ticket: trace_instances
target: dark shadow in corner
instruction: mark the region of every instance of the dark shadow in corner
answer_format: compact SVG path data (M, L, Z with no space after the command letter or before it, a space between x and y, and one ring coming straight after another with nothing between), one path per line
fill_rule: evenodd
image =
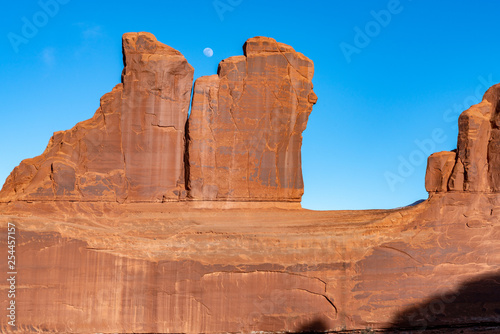
M190 137L189 132L189 116L185 124L184 151L184 157L183 155L184 163L184 185L186 193L186 197L190 199L190 185L191 187L190 180L190 172L189 149ZM193 89L192 87L190 110L191 112L192 106L192 101L194 94L194 88Z
M385 331L387 333L393 333L399 330L410 330L412 334L429 330L442 330L442 332L448 332L452 329L498 327L500 333L500 272L496 272L492 274L481 275L464 283L454 290L444 294L435 295L418 305L409 308L397 314L392 320L392 326Z
M296 332L297 333L304 333L302 334L311 333L323 333L327 331L328 329L326 324L320 319L317 319L300 327Z

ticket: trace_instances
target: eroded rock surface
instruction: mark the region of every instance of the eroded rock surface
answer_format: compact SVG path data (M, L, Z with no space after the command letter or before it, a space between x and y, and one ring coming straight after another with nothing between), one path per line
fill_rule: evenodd
M309 115L317 98L313 91L312 79L314 70L312 61L285 44L277 43L273 38L257 37L248 40L244 46L244 56L231 57L222 61L219 65L218 75L198 78L195 84L192 110L189 121L189 197L196 200L231 200L250 201L254 200L283 201L300 201L303 191L301 160L302 133L305 129Z
M337 211L286 210L269 208L217 210L193 208L193 202L175 203L69 203L57 202L0 204L0 235L5 235L8 222L16 224L18 292L16 299L19 332L53 331L77 333L174 333L297 332L314 329L326 331L352 329L413 327L412 332L437 326L441 328L500 324L500 219L500 199L494 194L460 193L434 193L430 199L414 207L392 210ZM7 316L0 318L0 327L7 333ZM0 294L7 297L8 285L2 284ZM5 236L0 241L0 249L7 249L7 242ZM7 261L0 261L0 270L7 272Z
M0 201L31 200L52 200L157 202L176 200L185 197L184 161L185 143L185 125L188 113L194 71L180 52L157 41L153 35L148 33L128 33L123 36L124 69L121 83L101 98L101 105L92 118L77 124L72 130L55 132L43 154L32 159L25 159L9 176L0 194Z

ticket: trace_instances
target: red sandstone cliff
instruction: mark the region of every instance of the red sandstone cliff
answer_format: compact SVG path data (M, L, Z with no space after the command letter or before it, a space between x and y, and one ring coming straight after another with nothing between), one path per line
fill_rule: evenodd
M303 191L301 160L302 133L306 127L308 117L317 98L312 90L313 62L286 45L269 38L259 37L249 39L244 46L245 56L232 57L221 62L218 76L199 78L194 86L193 111L186 126L193 76L193 69L179 52L159 42L150 33L131 33L123 35L124 68L121 83L101 98L101 105L92 119L77 124L73 129L55 133L44 153L36 158L24 160L10 175L0 193L0 201L62 200L136 202L160 202L190 199L199 200L268 201L300 201Z
M37 157L25 160L11 173L0 193L0 201L33 200L50 200L156 202L178 200L186 196L184 172L185 124L187 120L194 69L187 62L180 52L157 41L153 35L148 33L128 33L123 36L124 69L122 75L122 82L101 98L101 105L92 118L77 124L72 130L56 132L50 140L45 152Z
M231 57L222 61L219 66L218 75L200 78L195 82L192 112L189 121L189 181L190 197L197 200L292 201L300 201L303 191L301 160L302 133L306 127L308 117L317 98L312 89L313 65L312 61L285 44L277 43L273 38L257 37L248 40L244 46L244 56Z

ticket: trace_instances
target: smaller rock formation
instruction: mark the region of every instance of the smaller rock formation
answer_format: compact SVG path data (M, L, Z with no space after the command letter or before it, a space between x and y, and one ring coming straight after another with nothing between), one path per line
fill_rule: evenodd
M188 122L189 128L189 176L188 185L190 198L196 200L271 201L300 201L303 191L303 184L301 166L301 155L302 133L306 127L308 117L317 98L313 91L312 79L314 70L313 62L287 45L276 42L273 38L256 37L248 40L244 46L244 56L231 57L222 61L219 65L218 75L198 78L195 84L192 111Z
M431 192L461 191L470 192L500 192L500 106L499 102L500 94L500 83L491 87L485 94L482 101L462 113L459 118L459 132L456 152L440 152L431 155L428 160L426 179L426 191Z
M428 159L428 161L425 179L425 187L428 192L442 192L447 191L448 181L450 177L456 161L456 153L444 151L445 152L438 152L431 155Z

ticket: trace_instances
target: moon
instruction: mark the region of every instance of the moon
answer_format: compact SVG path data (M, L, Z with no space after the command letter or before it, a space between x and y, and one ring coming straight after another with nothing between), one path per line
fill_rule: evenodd
M212 49L207 47L207 49L206 47L203 51L203 54L207 57L212 57L213 55L213 51Z

